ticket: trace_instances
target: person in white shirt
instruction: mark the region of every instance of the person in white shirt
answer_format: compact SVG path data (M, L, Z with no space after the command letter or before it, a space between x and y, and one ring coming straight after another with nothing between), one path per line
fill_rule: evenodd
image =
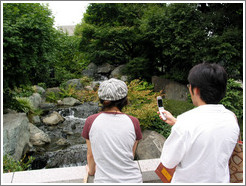
M171 169L176 168L171 183L230 183L229 164L229 160L236 144L239 134L239 126L235 114L227 109L221 104L219 104L220 100L225 96L227 81L227 75L223 67L217 64L202 63L193 67L190 71L188 77L188 86L192 101L196 108L195 108L180 115L176 118L169 112L165 110L164 113L166 117L165 123L172 125L171 133L164 144L160 160L165 167Z

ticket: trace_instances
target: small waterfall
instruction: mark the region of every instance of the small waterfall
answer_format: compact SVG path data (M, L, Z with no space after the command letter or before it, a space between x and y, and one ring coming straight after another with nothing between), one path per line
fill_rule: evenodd
M32 165L32 169L50 168L67 167L72 166L85 165L87 161L86 158L87 151L87 147L85 143L85 139L81 135L85 121L87 117L98 112L99 108L97 103L85 103L78 106L63 108L59 108L55 110L66 120L64 122L59 124L55 126L49 126L42 124L38 127L51 137L51 143L45 145L41 147L36 147L35 151L31 155L36 158Z

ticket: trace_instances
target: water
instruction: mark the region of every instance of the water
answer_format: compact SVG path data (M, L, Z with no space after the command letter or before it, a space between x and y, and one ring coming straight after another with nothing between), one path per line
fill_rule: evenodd
M38 127L51 137L51 143L45 145L41 147L36 146L31 150L29 155L31 155L36 158L33 163L31 168L34 169L51 168L66 167L84 165L88 162L86 162L87 147L85 143L85 139L81 135L85 122L87 117L98 112L98 103L85 103L82 105L66 108L59 108L55 110L66 120L64 122L59 124L55 126L49 126L41 123Z

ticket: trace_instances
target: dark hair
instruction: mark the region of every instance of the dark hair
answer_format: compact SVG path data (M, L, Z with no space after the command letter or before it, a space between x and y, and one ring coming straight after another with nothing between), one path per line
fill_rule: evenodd
M208 104L218 104L220 100L224 97L226 92L227 78L227 74L223 67L217 64L213 63L213 64L206 63L202 63L193 67L190 71L188 76L188 80L191 86L191 90L193 91L193 88L196 87L200 89L200 96L203 101Z
M102 110L103 112L106 108L107 109L114 107L117 107L121 112L123 108L123 107L127 105L128 103L128 101L127 96L119 100L115 101L109 101L100 99L101 104L103 105Z

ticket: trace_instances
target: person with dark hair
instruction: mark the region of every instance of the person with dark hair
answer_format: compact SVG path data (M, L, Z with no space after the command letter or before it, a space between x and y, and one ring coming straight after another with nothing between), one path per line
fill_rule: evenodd
M88 175L95 175L94 180L95 183L142 183L142 176L137 164L134 160L135 153L138 142L142 137L139 121L138 119L122 112L123 107L127 105L128 101L127 96L128 91L127 86L123 81L113 78L112 78L101 83L98 90L99 99L103 106L102 111L87 118L83 129L82 136L86 139L87 151Z
M229 165L229 161L239 136L239 128L237 119L234 113L228 110L221 104L219 104L220 100L226 95L227 75L223 67L217 64L202 63L193 67L190 71L188 77L188 88L195 108L180 115L176 118L168 111L163 112L167 119L163 121L172 126L171 133L165 142L162 151L160 159L162 164L169 169L175 169L175 170L171 183L226 183L230 182ZM159 117L163 120L161 116Z

